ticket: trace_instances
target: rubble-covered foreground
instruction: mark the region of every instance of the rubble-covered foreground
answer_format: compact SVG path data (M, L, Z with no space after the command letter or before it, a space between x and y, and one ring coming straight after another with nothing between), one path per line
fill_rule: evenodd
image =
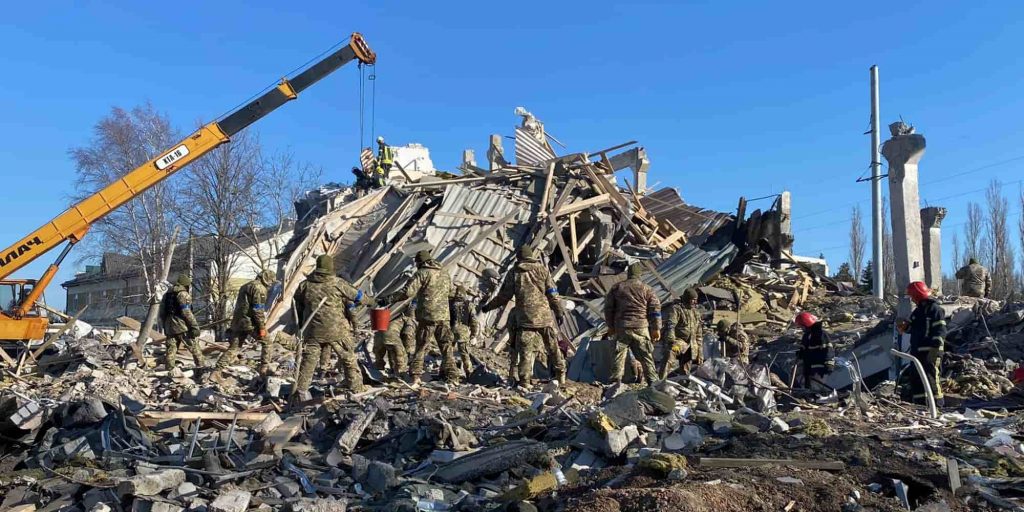
M481 365L463 386L451 388L432 382L419 389L382 383L354 397L335 391L331 372L317 383L315 400L294 413L282 411L291 381L275 376L263 384L249 366L233 366L221 382L204 384L201 371L147 371L124 361L129 347L103 336L59 343L40 359L41 372L17 376L7 370L0 394L2 510L356 510L686 510L690 511L809 510L907 510L972 510L1015 509L1024 470L1018 431L1023 417L1003 409L948 409L937 419L926 418L922 408L899 402L891 381L856 394L783 389L761 363L743 367L722 359L710 360L690 378L678 377L649 388L568 383L563 389L552 383L522 394L498 386L501 358L481 349L474 354ZM294 368L293 350L278 350L274 372L287 376ZM983 362L957 357L954 368L984 366ZM836 309L853 301L835 298ZM377 375L364 360L368 378Z

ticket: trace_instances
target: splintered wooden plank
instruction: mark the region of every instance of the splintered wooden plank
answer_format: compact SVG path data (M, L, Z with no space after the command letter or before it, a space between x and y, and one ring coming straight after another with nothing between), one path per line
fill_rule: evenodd
M556 223L553 217L548 219L552 227L552 231L556 241L557 246L561 253L575 293L579 295L583 293L579 280L572 262L572 257L565 243L561 233L561 223Z

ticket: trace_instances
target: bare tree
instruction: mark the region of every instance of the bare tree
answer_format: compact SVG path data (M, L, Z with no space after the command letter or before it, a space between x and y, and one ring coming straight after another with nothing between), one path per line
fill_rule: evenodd
M988 217L985 224L986 231L985 238L988 242L987 249L991 259L991 270L993 286L991 297L1001 300L1008 298L1015 292L1015 273L1016 269L1015 256L1015 251L1010 242L1008 227L1008 201L1002 192L1002 187L998 180L992 180L986 192L986 204Z
M233 136L231 142L219 147L194 163L189 169L182 193L184 207L180 212L184 224L204 242L201 246L210 263L205 280L196 280L197 296L208 297L211 321L218 322L227 317L233 295L231 276L242 255L236 239L252 227L250 223L259 218L261 212L260 177L263 172L263 160L260 142L257 134L246 130ZM218 324L218 332L223 333L223 324Z
M967 220L964 229L965 244L964 248L965 252L965 259L980 259L982 243L981 239L983 234L984 226L983 214L980 205L970 201L967 206Z
M850 243L849 250L849 259L855 281L860 283L861 274L864 264L864 257L866 241L863 225L861 211L859 205L855 205L852 209L849 236Z
M93 137L88 145L70 149L69 154L76 165L75 200L81 200L150 160L179 139L167 116L158 112L148 103L128 111L116 106L94 126ZM146 284L148 294L152 295L163 264L164 248L170 241L173 218L170 207L174 201L176 186L174 179L163 181L136 197L95 224L85 242L84 258L95 258L105 252L116 252L133 255Z
M1021 258L1019 262L1020 268L1018 276L1018 285L1024 286L1024 186L1019 188L1019 193L1018 195L1021 212L1018 217L1018 236L1020 245L1022 252Z
M302 197L305 192L320 184L323 172L322 168L307 162L298 162L291 150L284 150L271 155L266 158L259 185L267 205L264 222L268 225L282 225L291 220L296 221L295 203Z

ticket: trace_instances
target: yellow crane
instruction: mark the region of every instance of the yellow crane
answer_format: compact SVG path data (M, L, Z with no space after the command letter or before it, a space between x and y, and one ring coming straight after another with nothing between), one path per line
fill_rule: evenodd
M151 160L129 172L121 178L69 208L0 253L0 309L0 340L30 340L44 338L49 319L37 311L36 302L55 275L60 265L73 246L80 241L94 223L112 211L217 147L230 141L231 137L287 102L296 98L298 94L324 77L353 60L374 65L376 56L359 33L352 33L348 43L291 78L285 78L276 86L252 101L228 114L221 119L205 125ZM42 255L66 241L66 246L38 280L8 279L12 274Z

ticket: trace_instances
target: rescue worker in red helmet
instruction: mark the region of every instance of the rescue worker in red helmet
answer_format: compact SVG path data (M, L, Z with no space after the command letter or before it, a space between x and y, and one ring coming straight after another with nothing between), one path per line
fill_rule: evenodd
M823 328L823 323L814 315L806 311L798 314L794 321L805 330L802 339L802 347L798 352L798 358L803 362L803 372L805 388L810 389L814 378L823 376L827 373L832 360L832 352L833 346L827 333Z
M902 333L909 329L911 354L918 359L923 367L926 378L934 396L937 406L945 405L940 380L941 363L947 330L944 311L937 302L931 298L928 286L923 281L914 281L907 286L907 294L916 305L908 323L904 322L900 325ZM922 404L926 403L926 392L916 371L910 371L910 395L914 403Z

